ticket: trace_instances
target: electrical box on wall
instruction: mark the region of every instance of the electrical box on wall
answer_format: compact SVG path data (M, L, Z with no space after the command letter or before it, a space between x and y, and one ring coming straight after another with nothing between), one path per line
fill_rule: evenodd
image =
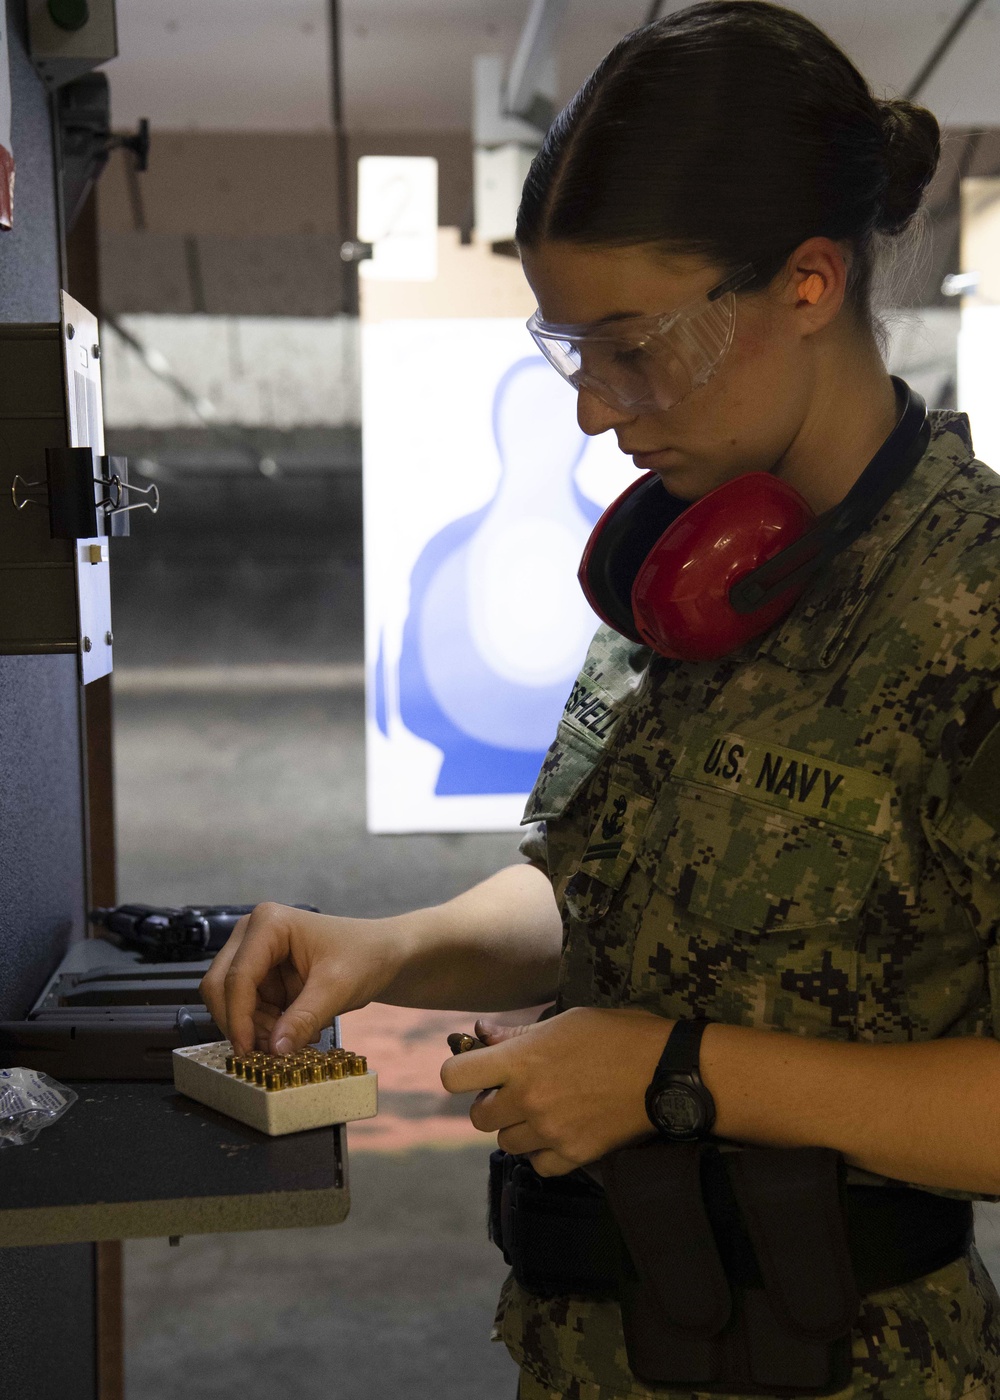
M0 324L0 462L3 468L0 499L0 654L77 653L83 684L108 674L112 667L112 644L108 536L125 532L127 471L123 460L105 457L98 326L95 316L63 292L60 323Z
M47 87L54 90L116 57L118 48L115 0L28 0L27 7L29 53L33 63Z

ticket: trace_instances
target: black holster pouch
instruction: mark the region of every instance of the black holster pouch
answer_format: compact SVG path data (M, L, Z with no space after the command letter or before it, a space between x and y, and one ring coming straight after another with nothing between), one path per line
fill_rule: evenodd
M613 1153L602 1164L607 1197L620 1232L620 1300L629 1364L637 1376L652 1383L747 1394L794 1395L831 1393L848 1385L852 1367L850 1334L860 1306L846 1230L841 1160L836 1152L818 1148L785 1149L749 1148L723 1153L714 1145L653 1143Z
M577 1293L598 1297L617 1297L620 1271L621 1237L602 1188L582 1170L554 1178L540 1178L527 1160L497 1149L490 1156L489 1236L499 1246L518 1283L537 1296L548 1297Z

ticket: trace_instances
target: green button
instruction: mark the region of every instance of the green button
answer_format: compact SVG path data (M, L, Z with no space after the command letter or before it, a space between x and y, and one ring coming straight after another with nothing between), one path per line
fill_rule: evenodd
M51 18L58 27L68 31L76 31L85 26L90 17L90 13L88 0L48 0L48 11Z

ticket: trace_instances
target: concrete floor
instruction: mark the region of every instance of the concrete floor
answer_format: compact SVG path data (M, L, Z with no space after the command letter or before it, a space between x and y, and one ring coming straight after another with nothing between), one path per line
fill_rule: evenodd
M184 1238L176 1249L159 1240L130 1243L127 1252L127 1400L274 1400L275 1395L304 1400L514 1400L516 1370L503 1347L488 1341L493 1305L506 1268L496 1251L484 1242L484 1149L467 1148L400 1154L351 1154L352 1210L344 1225L327 1229Z
M446 899L516 858L517 835L370 836L365 829L364 793L363 704L360 690L300 695L211 694L204 696L123 696L116 699L116 763L121 897L166 902L274 900L313 903L325 911L361 916L393 913Z

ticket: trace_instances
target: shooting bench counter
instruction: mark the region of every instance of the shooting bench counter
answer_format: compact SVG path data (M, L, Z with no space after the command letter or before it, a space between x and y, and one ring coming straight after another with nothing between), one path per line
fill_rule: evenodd
M326 1127L282 1137L269 1137L179 1094L170 1082L73 1082L78 1099L56 1124L43 1130L31 1145L0 1148L0 1247L70 1243L335 1224L345 1219L349 1208L346 1149L343 1126Z

